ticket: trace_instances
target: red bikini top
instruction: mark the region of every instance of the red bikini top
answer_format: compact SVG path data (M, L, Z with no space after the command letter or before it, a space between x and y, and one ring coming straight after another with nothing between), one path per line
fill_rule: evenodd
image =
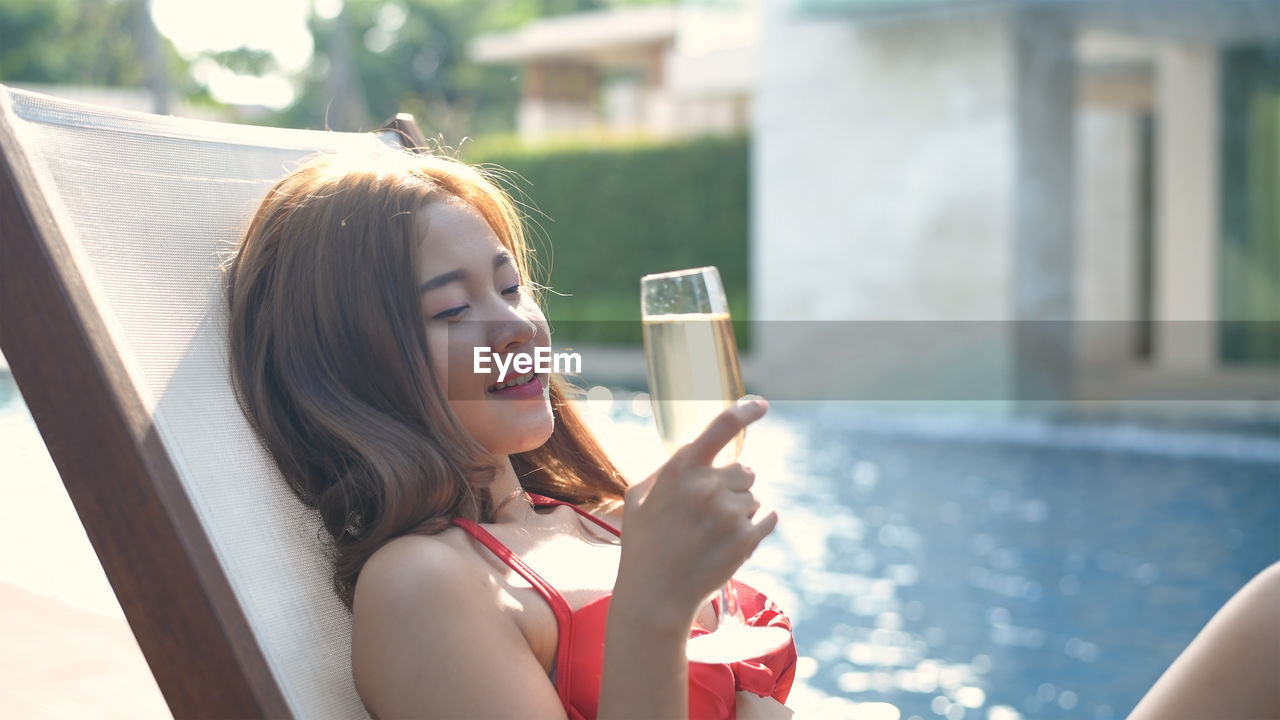
M558 694L570 720L594 720L597 711L603 661L604 643L610 596L600 597L573 611L562 595L492 534L474 522L459 518L452 521L482 544L538 590L552 608L558 626L558 642L553 676ZM793 642L765 656L726 664L689 663L689 720L734 720L736 692L747 691L785 702L794 681L796 650ZM740 606L750 626L791 628L790 620L762 594L735 580ZM536 495L530 495L536 506L564 505L617 536L622 537L617 529L572 504ZM691 638L708 631L696 628L691 631Z

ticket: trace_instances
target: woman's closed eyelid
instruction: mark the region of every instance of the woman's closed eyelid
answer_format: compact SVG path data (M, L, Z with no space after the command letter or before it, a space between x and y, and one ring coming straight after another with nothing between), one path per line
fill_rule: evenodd
M464 311L470 308L470 304L463 304L440 312L431 316L432 319L436 319L445 320L458 318ZM501 289L500 293L504 295L521 295L525 284L522 278L517 277L514 283Z
M456 307L454 307L436 314L431 317L434 319L447 319L457 317L470 306L464 305Z
M469 305L460 305L435 314L431 319L446 319L455 318L470 307ZM520 294L524 284L519 282L502 290L502 294Z

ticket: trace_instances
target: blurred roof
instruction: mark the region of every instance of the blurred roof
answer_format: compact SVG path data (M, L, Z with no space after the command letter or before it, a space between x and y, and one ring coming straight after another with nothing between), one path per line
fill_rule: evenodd
M658 44L672 41L676 33L676 8L672 5L654 5L565 15L536 20L515 31L485 34L475 39L470 46L470 56L478 62L491 64L520 63L532 60L572 59L588 59L602 63L633 59L636 54Z
M1280 3L1275 0L794 0L794 12L813 17L845 17L851 19L867 19L932 15L943 17L955 13L1033 9L1059 12L1088 28L1109 30L1153 37L1224 43L1276 38L1280 33Z

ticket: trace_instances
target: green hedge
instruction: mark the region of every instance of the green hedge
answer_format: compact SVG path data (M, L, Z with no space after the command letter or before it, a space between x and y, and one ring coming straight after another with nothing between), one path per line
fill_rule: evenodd
M547 292L546 309L558 339L587 343L616 344L639 343L639 278L644 274L705 265L719 267L735 320L739 343L745 347L748 299L748 140L742 136L723 138L703 138L674 144L601 147L564 146L523 149L509 141L482 140L463 147L463 159L473 164L491 164L507 170L502 183L524 204L538 261L550 273L541 280L562 296Z

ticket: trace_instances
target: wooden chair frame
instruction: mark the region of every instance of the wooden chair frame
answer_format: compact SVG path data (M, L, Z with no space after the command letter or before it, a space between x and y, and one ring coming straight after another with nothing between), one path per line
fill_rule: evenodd
M0 113L0 346L158 685L176 718L292 718L292 713L202 528L172 461L142 405L79 272L47 199L39 191L34 171L19 148L15 129ZM401 114L388 124L408 147L423 147L425 139L411 116Z

